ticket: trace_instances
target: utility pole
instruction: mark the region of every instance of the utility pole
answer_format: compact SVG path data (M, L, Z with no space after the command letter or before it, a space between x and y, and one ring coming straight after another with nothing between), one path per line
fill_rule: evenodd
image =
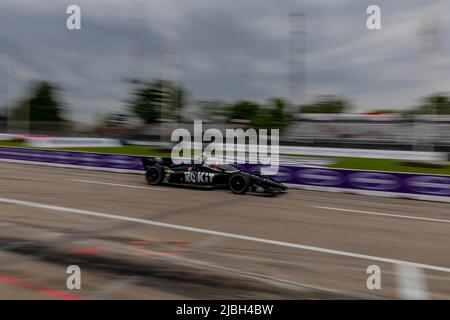
M424 58L423 63L426 67L425 77L427 77L426 82L434 88L439 84L438 64L440 56L439 54L442 46L441 23L441 12L445 12L442 6L444 3L439 1L430 5L432 6L426 9L426 14L420 26L419 33L421 48L421 52ZM438 109L438 99L434 99L437 101L431 101L433 104L433 111L431 117L431 126L429 132L431 138L428 142L431 147L431 151L435 151L435 145L438 135L435 126L435 122ZM432 94L437 94L437 92L432 92Z
M291 108L298 108L298 105L306 102L306 65L305 61L306 51L306 41L307 31L306 14L302 13L290 13L289 16L289 97ZM298 110L290 110L295 112Z

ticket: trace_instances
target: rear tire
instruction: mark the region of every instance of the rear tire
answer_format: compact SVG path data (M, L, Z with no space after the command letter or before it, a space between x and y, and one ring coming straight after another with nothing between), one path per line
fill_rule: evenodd
M162 183L164 176L164 171L162 167L158 166L152 166L148 168L146 172L146 179L148 184L151 185L158 185Z
M248 177L242 174L233 174L229 179L228 184L229 188L233 193L238 194L245 194L249 189L250 185L250 181Z

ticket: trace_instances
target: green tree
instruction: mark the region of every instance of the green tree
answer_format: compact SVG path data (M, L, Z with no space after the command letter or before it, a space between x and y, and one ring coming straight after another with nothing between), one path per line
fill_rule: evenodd
M259 113L255 115L252 119L252 126L256 128L279 129L281 130L288 126L292 120L293 116L286 109L287 103L285 99L279 98L273 98L269 100L269 108L261 109Z
M157 80L150 83L135 88L132 94L133 95L132 99L128 102L129 109L137 116L146 123L152 123L161 118L177 119L180 117L179 112L185 105L187 97L187 92L181 87L170 81L162 80Z
M43 81L35 84L30 95L19 102L12 111L11 119L18 121L30 121L31 128L35 122L64 122L63 114L63 108L57 93L58 89L47 81Z
M271 127L272 128L280 128L280 129L284 128L289 125L293 118L293 115L286 110L287 104L286 100L285 100L281 98L274 98L272 99L271 100L272 108L270 111L270 116L272 120Z
M337 96L331 95L327 95L323 96L319 96L313 103L300 106L299 113L342 113L346 112L351 109L350 104L345 100Z
M434 94L436 95L431 95L423 99L423 104L411 112L417 114L450 114L450 102L449 97L439 94Z
M239 101L229 106L228 111L228 119L231 120L250 120L259 113L260 107L257 103L249 101Z

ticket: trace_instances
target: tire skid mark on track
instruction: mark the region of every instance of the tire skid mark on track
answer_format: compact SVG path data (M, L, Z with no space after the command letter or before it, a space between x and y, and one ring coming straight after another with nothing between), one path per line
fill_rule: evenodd
M5 284L33 291L41 295L49 298L53 298L61 300L84 300L85 298L65 291L51 288L43 286L34 282L11 275L0 273L0 284Z
M109 232L118 230L123 231L127 229L135 227L135 223L127 222L119 222L117 224L100 229L96 228L91 231L85 231L79 232L75 234L68 233L63 237L65 241L76 241L77 239L81 239L103 232ZM202 211L200 210L208 209L211 204L201 204L200 206L198 205L190 207L186 207L181 209L172 209L163 212L158 215L160 218L169 216L191 210ZM12 261L2 262L1 266L8 265L12 265L17 262L22 261L27 259L27 257L12 258L14 259ZM217 207L224 205L228 205L233 204L240 201L231 201L220 201L213 204ZM242 202L243 197L241 197Z
M261 295L269 297L297 298L310 298L315 296L322 299L336 299L355 298L360 296L347 292L311 286L282 279L273 278L254 273L220 266L205 262L182 258L166 257L162 259L149 261L145 264L134 261L126 261L116 257L97 255L78 254L55 248L44 243L35 243L29 242L21 246L13 247L6 250L16 254L38 259L45 262L66 266L72 264L81 265L90 270L115 274L126 279L132 277L141 285L155 287L165 291L187 294L192 298L204 298L209 296L212 289L220 287L220 292L216 292L219 298L241 298ZM17 239L0 239L0 245L21 241ZM243 277L248 279L242 282ZM272 286L263 285L268 283Z

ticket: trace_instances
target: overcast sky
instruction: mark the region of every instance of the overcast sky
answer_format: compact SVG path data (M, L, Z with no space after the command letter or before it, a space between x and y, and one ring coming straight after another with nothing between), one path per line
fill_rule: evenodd
M216 98L231 101L246 99L262 101L273 96L289 97L289 12L302 12L306 14L307 35L294 38L306 40L306 54L302 57L307 75L306 94L295 98L304 101L321 94L338 94L350 99L359 111L381 108L402 108L416 105L420 97L434 91L450 91L450 60L448 40L450 19L440 14L449 12L450 6L447 1L441 1L440 8L429 11L436 1L414 0L202 0L1 0L0 5L0 105L12 101L26 92L31 80L47 79L61 87L64 100L70 108L71 117L84 121L91 121L101 114L122 109L131 89L122 79L134 77L148 80L164 77L180 80L195 100ZM443 43L440 53L424 55L420 53L419 28L428 19L440 19ZM70 31L66 29L66 7L71 4L80 5L82 12L82 30ZM380 5L382 12L382 30L369 31L366 26L366 8L372 4Z

